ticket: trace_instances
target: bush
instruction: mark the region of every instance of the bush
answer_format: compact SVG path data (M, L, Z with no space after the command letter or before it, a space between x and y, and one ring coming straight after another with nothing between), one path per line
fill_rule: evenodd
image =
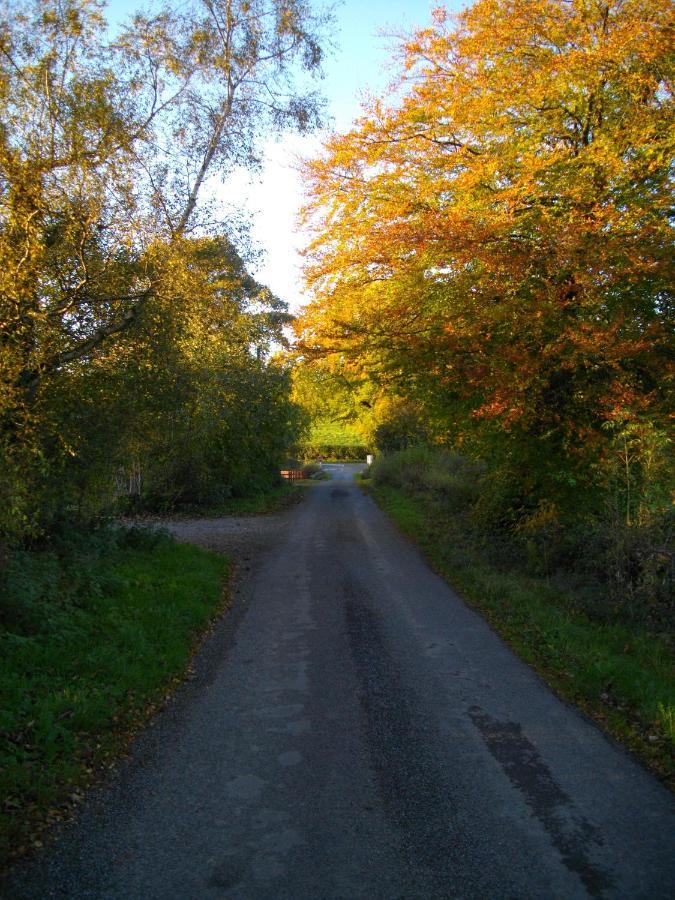
M409 449L377 457L371 468L371 476L376 486L386 485L400 489L409 494L422 493L431 493L450 510L458 511L467 509L478 498L480 468L462 456L442 449L418 446Z
M305 461L315 461L321 458L325 460L334 460L346 462L365 462L366 456L370 452L366 445L345 445L323 444L306 443L298 446L293 454L298 456Z
M418 410L406 405L391 414L389 419L378 426L375 432L374 439L377 449L384 453L389 453L406 450L427 443L429 439L429 433L427 423L422 420Z
M382 455L375 459L371 471L371 476L375 485L380 486L385 485L399 488L405 491L413 491L422 490L427 487L434 460L432 452L429 448L422 446Z
M555 579L561 589L573 588L577 604L593 619L606 622L618 619L647 622L660 629L668 629L673 616L674 555L672 549L673 516L670 512L653 513L647 521L627 524L617 504L609 498L603 511L584 514L565 513L552 501L536 500L504 469L485 471L485 467L441 448L420 446L378 457L370 468L374 486L392 488L411 497L419 497L438 511L439 528L450 517L461 516L463 532L490 554L491 563L502 570Z
M609 611L614 615L620 613L623 617L647 619L672 628L674 608L675 557L673 551L673 514L669 511L647 522L630 524L611 513L597 523L581 557L587 566L599 565L606 585Z

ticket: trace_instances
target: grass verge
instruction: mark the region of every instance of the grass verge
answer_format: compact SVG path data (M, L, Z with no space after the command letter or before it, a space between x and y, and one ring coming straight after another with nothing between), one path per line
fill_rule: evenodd
M139 514L130 514L121 521L144 523L162 521L165 517L171 520L193 518L212 518L224 516L253 516L274 513L290 507L301 499L301 494L296 487L296 483L283 482L283 483L266 491L244 497L232 498L212 506L204 505L195 506L183 505L173 510L158 512L143 512Z
M562 697L578 706L613 736L630 748L648 767L675 791L675 683L669 638L633 624L592 621L577 604L574 594L541 578L496 568L490 561L489 549L481 548L461 528L460 517L443 516L428 497L410 495L388 486L368 486L369 492L404 532L415 540L437 570L551 686Z
M128 744L131 735L161 705L170 689L182 678L198 639L225 604L224 586L230 569L226 559L193 546L183 545L157 534L132 540L121 539L86 563L88 586L69 593L68 586L41 598L40 616L15 616L0 633L0 803L0 861L4 864L32 847L41 847L41 835L47 826L69 816L83 797L83 789L96 780ZM32 553L30 587L35 595L38 572L55 566L53 553L39 559ZM21 610L30 609L29 590L24 583Z

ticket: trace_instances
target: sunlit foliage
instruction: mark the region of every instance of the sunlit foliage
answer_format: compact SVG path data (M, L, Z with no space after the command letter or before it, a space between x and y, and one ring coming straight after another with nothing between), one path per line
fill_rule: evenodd
M312 128L318 118L319 102L304 86L319 69L321 21L301 0L198 0L140 15L111 37L98 0L4 0L0 28L0 544L42 531L54 515L92 514L113 491L115 465L138 467L140 458L170 458L172 467L220 466L221 489L233 488L241 458L259 453L267 471L278 448L262 447L267 426L290 417L285 373L267 362L267 350L284 320L284 307L251 280L233 246L229 227L203 199L205 181L241 163L255 165L259 136L280 127ZM206 463L205 446L228 444ZM184 493L178 483L164 493Z
M438 436L492 461L513 508L532 513L541 502L572 510L577 504L604 503L611 487L626 523L646 518L664 499L672 312L672 233L669 170L672 157L672 6L663 0L480 0L453 20L438 8L430 25L400 46L400 76L389 99L372 101L351 133L331 137L322 156L306 167L313 194L306 215L315 237L307 253L307 277L316 297L300 324L301 351L307 359L338 355L354 370L424 409Z

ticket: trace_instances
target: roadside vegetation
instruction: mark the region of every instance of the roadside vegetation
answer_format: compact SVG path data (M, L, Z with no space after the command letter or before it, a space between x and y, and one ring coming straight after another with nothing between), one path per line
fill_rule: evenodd
M378 457L367 478L375 498L405 533L414 538L436 568L563 697L579 706L616 737L625 743L675 789L675 691L672 572L664 559L661 566L645 565L645 548L665 542L670 524L665 518L637 532L615 521L611 530L601 519L572 520L566 528L543 519L525 529L507 525L504 517L493 517L492 481L486 468L441 448L416 447Z
M365 462L368 449L366 445L360 444L316 444L304 443L295 448L304 461L310 462L320 460L324 462Z
M0 824L0 863L41 844L42 831L48 825L68 816L83 797L83 790L105 771L126 747L134 731L154 712L184 673L199 636L225 607L229 563L225 558L192 546L180 545L161 532L137 529L102 529L88 536L68 532L39 551L17 553L0 577L3 599L0 623Z
M193 0L108 28L101 4L87 0L15 0L0 25L0 632L9 709L1 724L9 840L28 839L23 815L65 797L67 781L104 760L126 726L185 664L192 636L216 609L225 563L169 542L107 530L120 516L244 512L275 508L291 495L278 474L290 452L301 461L362 459L371 446L388 455L373 470L375 490L464 590L562 687L661 761L672 729L672 695L663 688L673 572L671 432L672 392L672 9L667 1L479 0L452 19L442 8L400 47L400 74L389 97L374 99L350 133L328 138L324 153L305 170L313 239L305 258L313 300L298 320L294 359L278 350L288 345L288 306L252 277L247 222L205 198L205 187L241 165L257 167L262 139L283 128L303 133L320 124L321 100L311 87L320 72L331 15L303 0Z
M317 126L322 103L312 86L320 68L328 16L298 0L195 0L136 14L109 26L104 4L90 0L20 0L4 5L0 31L0 633L2 853L29 844L37 821L58 818L70 794L122 747L127 733L184 669L194 637L220 606L226 561L156 536L114 530L109 523L142 515L252 513L277 508L292 496L278 474L288 447L299 439L304 419L291 394L290 365L277 351L287 343L288 306L249 274L254 252L240 210L214 202L211 187L237 167L259 165L262 141L283 130L306 132Z
M202 517L214 518L222 516L252 516L273 513L284 509L292 505L300 499L300 495L294 484L281 479L274 479L281 482L272 487L258 492L232 497L212 505L207 504L185 505L177 508L171 514L172 519L179 518ZM163 515L155 516L151 514L148 519L162 521ZM143 522L143 516L136 521ZM287 465L283 461L282 468Z
M216 205L203 193L239 165L257 166L262 140L281 130L307 131L318 125L321 102L311 85L319 72L327 17L298 0L261 0L253 6L242 0L193 0L157 15L139 13L109 28L101 4L80 0L17 0L0 26L0 185L0 561L66 527L88 527L109 515L217 506L277 487L282 458L301 432L302 416L290 397L290 365L277 354L290 318L286 304L253 278L248 267L253 255L246 223L235 208Z

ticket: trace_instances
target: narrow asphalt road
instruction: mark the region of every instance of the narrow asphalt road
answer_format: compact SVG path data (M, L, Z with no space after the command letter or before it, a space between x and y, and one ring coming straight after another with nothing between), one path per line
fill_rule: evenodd
M79 816L40 857L21 867L3 889L6 898L206 898L297 900L316 898L671 898L675 896L675 817L672 798L653 778L581 716L556 699L526 665L516 659L480 618L466 608L352 481L354 466L334 467L334 480L312 487L307 500L286 515L238 581L234 608L199 654L195 676L136 743L132 755L108 785L93 794Z

